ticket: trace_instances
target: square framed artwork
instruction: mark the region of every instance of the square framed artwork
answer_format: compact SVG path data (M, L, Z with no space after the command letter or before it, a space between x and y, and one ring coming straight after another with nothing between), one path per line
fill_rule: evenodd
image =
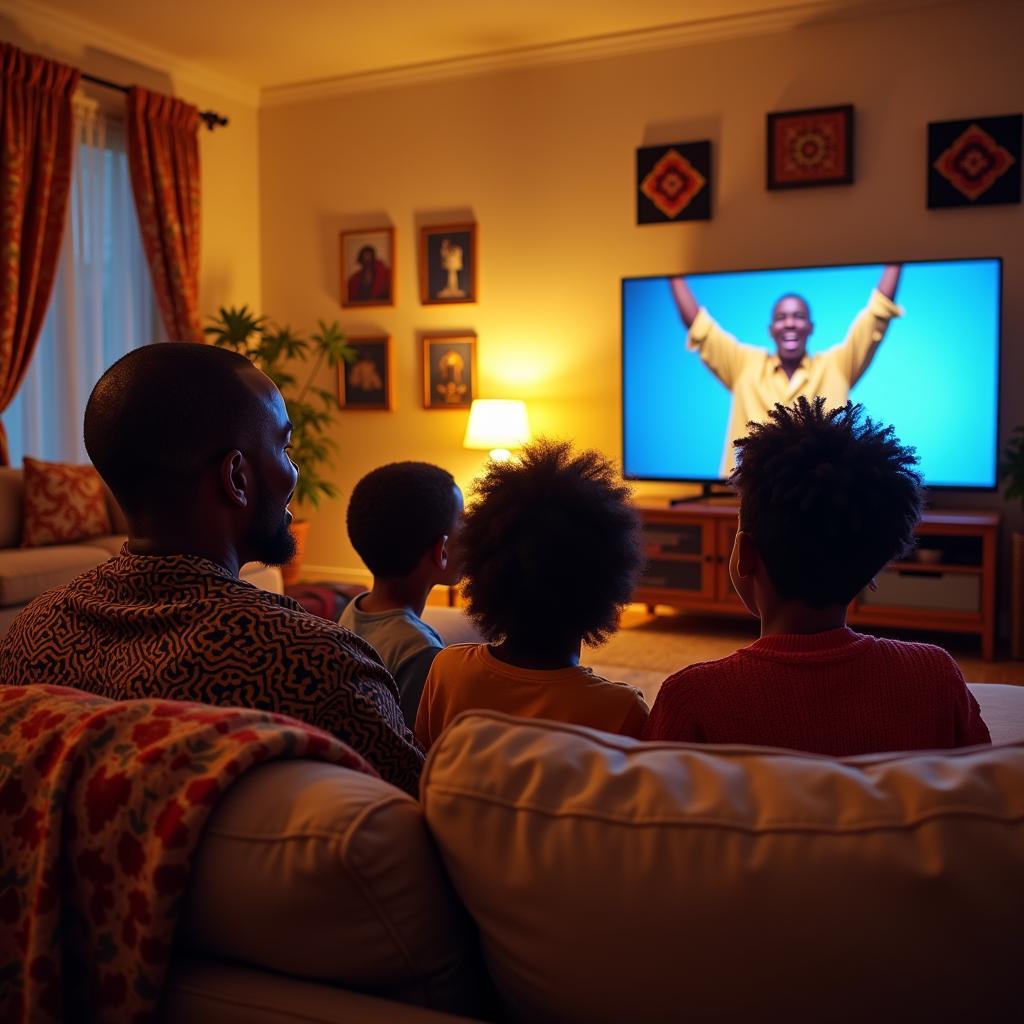
M468 409L476 395L476 336L471 334L442 336L432 335L423 337L423 365L424 407L429 410L448 409Z
M1022 114L929 123L928 127L927 208L937 208L1021 203Z
M338 364L338 404L343 410L368 411L393 409L393 380L392 345L390 336L347 337L346 343L356 350L356 358L352 363L344 362Z
M638 148L636 152L637 224L648 224L690 220L707 220L711 218L711 141L701 141Z
M342 231L340 235L341 251L341 279L340 284L341 306L348 307L391 306L395 304L394 289L395 255L394 228L390 226L358 231Z
M850 184L854 181L854 108L851 104L830 107L769 113L767 117L767 189L774 190Z
M420 248L420 278L421 300L423 304L442 304L473 303L477 302L477 229L475 223L425 227L421 229Z

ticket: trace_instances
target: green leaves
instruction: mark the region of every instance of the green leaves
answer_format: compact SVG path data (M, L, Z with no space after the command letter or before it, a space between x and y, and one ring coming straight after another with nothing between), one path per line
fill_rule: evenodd
M220 308L203 332L217 345L243 354L268 376L282 392L293 428L291 458L300 469L295 498L297 505L317 508L322 497L336 497L337 489L323 476L338 446L328 434L338 410L334 392L312 385L324 364L333 369L343 362L353 363L357 356L356 349L347 344L339 323L318 321L318 330L307 339L287 326L278 326L264 316L258 316L244 304L239 307ZM297 365L304 365L314 356L300 388L294 370Z
M1020 425L1011 433L1011 437L1003 453L1003 459L999 467L999 480L1007 483L1005 494L1007 499L1018 498L1024 501L1024 425Z

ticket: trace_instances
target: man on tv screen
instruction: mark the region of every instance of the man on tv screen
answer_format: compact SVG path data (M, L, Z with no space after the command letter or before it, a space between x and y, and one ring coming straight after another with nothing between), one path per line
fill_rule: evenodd
M718 325L705 309L699 306L684 277L672 278L671 286L677 309L687 331L687 349L698 352L705 365L731 391L732 399L721 467L722 478L728 477L734 466L733 441L745 435L748 421L764 421L777 401L789 406L799 397L824 396L829 407L845 405L851 389L867 369L891 321L903 312L894 302L902 267L900 263L886 265L876 289L871 293L867 306L855 316L843 341L818 353L808 354L807 345L814 328L809 302L797 293L785 293L774 304L768 329L775 346L774 353L765 347L741 343Z

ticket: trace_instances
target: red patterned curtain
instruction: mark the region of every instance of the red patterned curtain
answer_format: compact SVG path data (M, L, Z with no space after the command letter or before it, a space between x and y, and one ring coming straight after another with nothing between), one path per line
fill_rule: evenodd
M8 43L0 43L0 412L5 410L20 386L32 356L47 309L56 272L70 189L73 152L72 96L79 82L79 71L22 51ZM0 422L0 466L9 464L6 433Z
M197 108L174 98L133 86L128 95L128 152L130 172L143 243L152 276L154 290L170 341L203 341L199 315L200 175L197 132L199 121Z

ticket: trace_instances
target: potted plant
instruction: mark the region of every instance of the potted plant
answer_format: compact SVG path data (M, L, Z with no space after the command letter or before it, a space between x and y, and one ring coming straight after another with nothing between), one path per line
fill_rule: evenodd
M1024 532L1015 531L1012 536L1011 621L1011 656L1016 659L1024 659ZM1013 431L1004 451L999 470L1000 481L1006 484L1005 497L1009 499L1019 498L1024 505L1024 424Z
M309 525L302 512L317 508L322 497L335 497L337 488L324 476L337 445L328 432L339 409L334 392L314 386L314 381L325 363L332 368L355 359L356 351L348 345L338 323L318 322L318 331L306 339L286 326L278 326L264 316L258 316L245 305L221 309L204 330L216 346L232 349L248 358L274 382L281 391L293 429L291 457L300 470L294 499L296 515L291 527L296 543L296 555L284 569L285 583L293 584L301 573L301 560ZM310 356L312 360L300 386L294 372L310 363Z

